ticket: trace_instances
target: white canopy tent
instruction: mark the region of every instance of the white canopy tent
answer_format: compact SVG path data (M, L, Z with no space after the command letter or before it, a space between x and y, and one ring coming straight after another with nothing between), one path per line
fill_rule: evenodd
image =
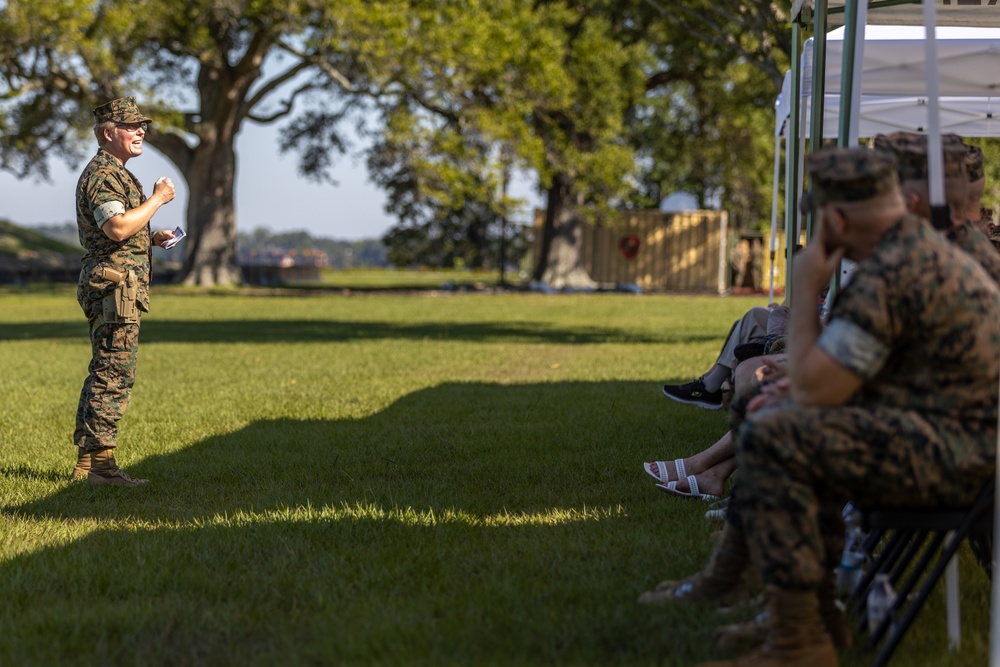
M862 66L860 70L860 96L855 127L857 136L866 137L900 131L926 132L928 124L928 96L926 91L924 27L920 26L893 26L879 25L866 27ZM939 28L937 32L939 78L940 82L939 113L940 131L968 137L1000 137L1000 28ZM845 30L841 27L828 33L826 47L825 89L830 92L824 95L823 116L823 138L837 138L842 105L840 94ZM777 207L782 140L788 138L791 109L791 72L787 72L775 106L775 171L772 198L771 240L772 268L776 249ZM801 118L809 118L812 112L814 38L805 41L800 68ZM809 123L799 122L800 142L810 137ZM772 301L774 285L772 269L769 288Z
M838 136L841 145L847 145L858 136L862 94L871 94L872 90L864 90L863 65L860 69L855 64L866 62L868 46L866 38L867 24L911 25L922 26L924 30L922 67L917 70L924 76L927 99L927 135L932 142L939 141L941 127L939 83L945 95L960 97L987 97L993 92L979 87L977 95L957 91L951 86L964 79L966 84L977 85L966 77L942 81L940 74L942 56L938 50L938 36L943 36L943 26L1000 27L1000 9L993 0L937 0L899 4L893 0L796 0L792 7L793 54L797 54L801 27L814 20L816 32L824 37L820 51L826 51L826 32L833 25L845 25L848 31L846 43L850 44L842 60L847 76L841 77L841 97L847 98L851 112L842 116ZM990 667L1000 667L1000 585L993 585L990 643ZM931 151L929 168L932 205L943 204L943 167L940 153ZM969 70L967 74L980 79L995 78L998 71L993 60L984 60L987 64ZM947 577L949 610L957 604L957 568L952 567ZM993 572L1000 572L1000 541L994 539ZM1000 504L1000 464L996 468L996 504ZM994 536L1000 536L1000 513L996 513ZM896 84L882 76L881 81L887 90ZM949 614L949 637L954 638L953 620ZM987 57L993 52L992 48L976 57ZM794 189L786 190L793 200L797 194ZM907 95L904 91L893 89L896 95ZM905 63L897 63L897 68L906 69ZM791 114L800 106L793 102ZM800 124L797 116L791 126ZM830 60L828 54L823 60L824 65ZM920 96L919 90L909 95ZM799 82L795 81L794 89L798 89Z

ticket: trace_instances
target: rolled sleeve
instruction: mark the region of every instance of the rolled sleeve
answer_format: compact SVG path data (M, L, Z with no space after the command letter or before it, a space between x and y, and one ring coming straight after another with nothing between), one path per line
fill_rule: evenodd
M873 378L884 365L890 353L890 349L877 338L851 321L839 318L835 318L829 323L820 336L818 344L832 359L867 380Z
M113 200L97 206L94 209L94 217L98 227L102 227L106 221L116 216L126 212L126 207L121 201Z

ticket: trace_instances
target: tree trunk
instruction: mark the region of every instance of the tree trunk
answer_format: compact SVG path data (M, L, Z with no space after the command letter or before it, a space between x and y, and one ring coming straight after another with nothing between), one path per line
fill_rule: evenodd
M581 256L582 248L582 222L576 213L576 209L582 203L574 200L569 177L564 174L558 174L554 179L548 193L541 248L533 274L533 280L544 282L553 289L594 289L597 285L582 266Z
M185 178L189 191L186 219L188 224L184 265L176 281L188 285L196 285L205 287L228 286L241 283L242 279L236 256L235 202L236 157L232 141L212 143L203 142L196 148Z

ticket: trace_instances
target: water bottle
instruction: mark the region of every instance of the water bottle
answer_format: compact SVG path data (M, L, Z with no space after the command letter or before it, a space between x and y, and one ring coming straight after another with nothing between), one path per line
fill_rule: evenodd
M846 541L840 564L836 574L836 586L839 596L844 597L850 596L856 589L864 574L862 567L865 561L865 554L863 549L864 533L857 527L852 527L848 529Z
M867 598L868 630L873 635L886 618L890 617L892 606L896 598L896 594L890 582L888 574L881 573L876 575ZM892 624L890 624L889 631L891 632Z

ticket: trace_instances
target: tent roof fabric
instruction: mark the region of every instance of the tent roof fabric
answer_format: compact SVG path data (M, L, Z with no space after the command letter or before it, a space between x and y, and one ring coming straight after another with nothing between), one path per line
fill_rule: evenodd
M869 26L865 28L864 57L861 84L861 95L926 95L924 28L908 26ZM940 96L988 97L996 94L1000 86L1000 28L958 28L938 27L936 31ZM840 86L844 33L842 28L827 34L826 92L839 92L839 88L831 89L831 85ZM811 37L805 44L802 63L803 90L812 90L813 41Z
M924 27L902 26L867 26L865 31L864 62L862 67L859 136L863 137L900 130L926 132L927 119ZM967 137L1000 136L1000 118L994 118L1000 111L1000 28L960 28L939 26L936 31L942 132L951 132ZM827 33L826 95L824 102L824 136L836 137L839 122L842 60L844 32L842 28ZM801 92L806 119L810 117L812 83L813 41L811 37L805 44L800 69L802 79ZM776 134L783 134L790 109L790 86L787 78L776 104ZM803 123L802 133L808 137L808 123Z
M937 26L1000 27L1000 4L994 4L994 0L936 0ZM910 3L887 6L878 6L878 0L872 0L867 16L867 24L902 25L923 25L922 7L919 1ZM843 8L845 4L844 0L828 0L826 4L828 9L828 27L838 27L844 24ZM793 4L792 17L797 17L803 9L813 10L817 0L798 0Z

